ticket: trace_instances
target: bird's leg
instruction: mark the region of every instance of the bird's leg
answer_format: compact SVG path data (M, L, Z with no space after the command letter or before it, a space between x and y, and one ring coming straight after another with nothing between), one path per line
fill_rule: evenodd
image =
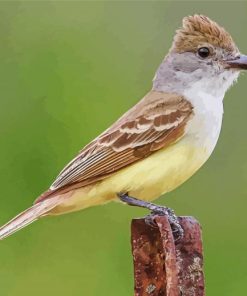
M146 223L153 226L154 226L158 227L153 218L153 215L166 215L171 226L175 239L178 240L182 238L184 233L183 229L180 224L177 217L172 209L162 206L156 205L156 204L145 201L129 196L128 193L118 193L117 195L121 201L131 206L143 207L151 211L151 215L146 216Z

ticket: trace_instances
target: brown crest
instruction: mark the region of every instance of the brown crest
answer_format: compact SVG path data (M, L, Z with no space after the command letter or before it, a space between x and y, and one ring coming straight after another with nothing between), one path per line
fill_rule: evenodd
M197 51L198 47L204 44L208 44L225 49L227 51L232 52L239 51L233 40L231 36L224 28L220 26L215 22L203 15L195 15L183 18L183 27L177 30L171 50L176 52Z

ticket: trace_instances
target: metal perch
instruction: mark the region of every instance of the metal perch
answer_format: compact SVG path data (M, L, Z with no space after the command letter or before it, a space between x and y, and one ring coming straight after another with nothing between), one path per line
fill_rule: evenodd
M205 296L203 268L203 256L201 234L201 229L199 223L192 217L179 217L180 224L184 230L184 235L182 239L175 243L171 228L166 216L159 216L155 215L154 220L157 224L157 228L147 225L144 218L132 220L131 231L132 251L134 263L135 296Z

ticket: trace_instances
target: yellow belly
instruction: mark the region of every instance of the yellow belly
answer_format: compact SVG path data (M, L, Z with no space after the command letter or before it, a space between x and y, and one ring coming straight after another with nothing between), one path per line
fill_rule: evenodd
M161 195L176 188L194 174L208 158L209 154L205 148L200 148L192 145L186 141L180 141L175 144L167 148L162 149L154 153L150 156L130 166L123 169L109 177L92 185L74 190L64 203L55 208L50 214L54 215L66 213L105 203L112 200L117 200L116 192L128 192L130 195L140 199L151 201L157 198Z

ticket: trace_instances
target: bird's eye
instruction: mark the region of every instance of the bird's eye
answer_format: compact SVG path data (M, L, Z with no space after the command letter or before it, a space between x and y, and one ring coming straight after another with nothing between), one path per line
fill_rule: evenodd
M198 55L202 58L206 58L210 55L210 51L209 48L205 47L202 47L198 49Z

